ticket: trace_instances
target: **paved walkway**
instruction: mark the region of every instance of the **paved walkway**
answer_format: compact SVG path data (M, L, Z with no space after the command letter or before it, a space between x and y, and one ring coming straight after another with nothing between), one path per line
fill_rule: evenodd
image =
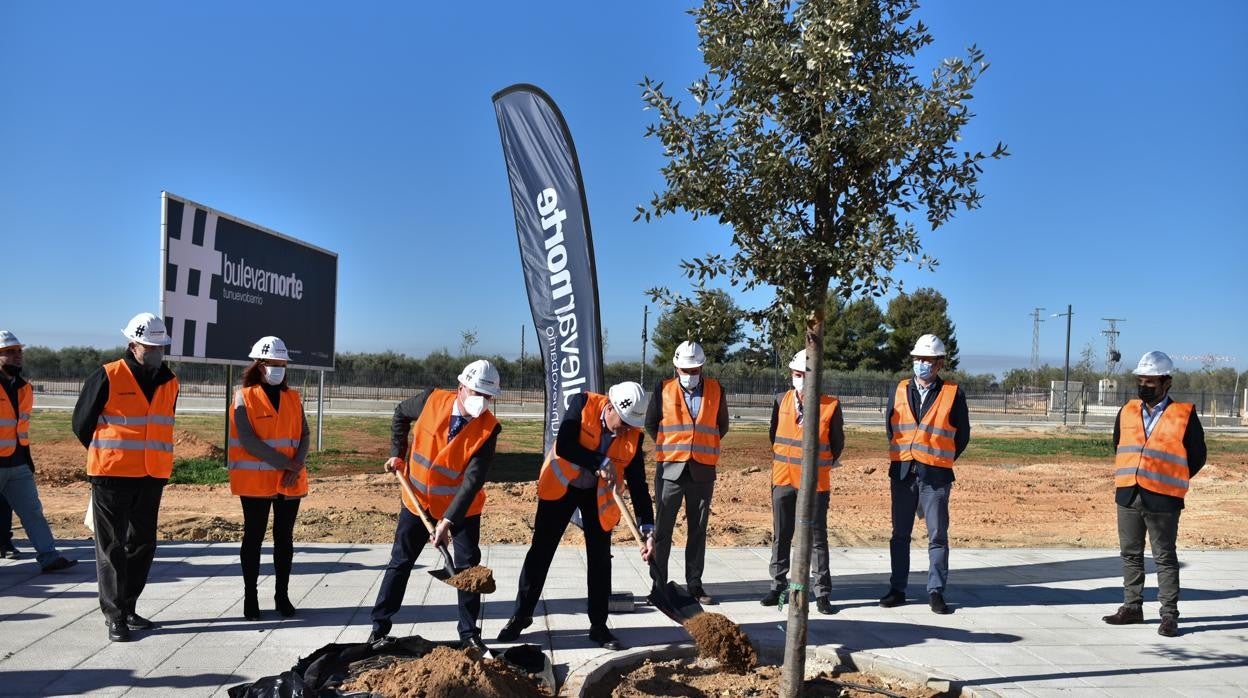
M1156 635L1156 603L1149 594L1145 625L1113 628L1098 620L1121 602L1119 562L1115 550L953 550L949 599L956 613L937 617L922 603L882 610L875 601L885 589L889 554L883 549L834 549L834 600L843 610L835 617L811 616L810 646L862 650L896 662L923 665L984 695L1248 696L1248 551L1179 551L1183 564L1182 637L1170 639ZM0 561L0 695L223 695L229 686L279 672L326 642L363 642L369 631L368 615L388 554L388 545L299 544L290 591L300 613L285 621L271 611L258 623L242 620L236 544L163 543L138 610L160 624L127 644L109 644L98 608L90 541L64 543L65 552L86 562L66 572L40 576L33 560ZM562 548L555 560L539 619L521 639L548 647L560 681L581 676L606 654L588 641L584 605L584 557L578 548ZM757 643L782 645L784 615L756 603L766 588L767 549L708 550L707 590L724 602L713 609L738 621ZM454 639L454 591L417 569L393 633ZM524 546L488 546L483 563L493 568L500 588L484 605L485 638L491 641L510 614ZM681 629L644 605L636 613L611 616L617 635L629 646L666 646L688 640ZM645 595L650 580L632 548L616 549L613 588ZM922 593L925 559L915 554L911 593ZM673 573L680 579L683 550L673 550ZM271 576L261 578L261 602L272 592Z

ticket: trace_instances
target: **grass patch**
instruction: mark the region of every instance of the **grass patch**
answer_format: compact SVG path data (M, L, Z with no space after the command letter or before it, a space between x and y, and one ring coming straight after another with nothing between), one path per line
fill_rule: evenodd
M207 458L199 458L179 459L175 460L172 474L169 483L174 484L195 484L204 485L223 484L228 482L228 472L223 459Z
M1063 436L1002 438L998 437L977 438L973 435L964 456L984 458L999 456L1073 456L1087 458L1112 458L1114 453L1110 436L1084 438Z

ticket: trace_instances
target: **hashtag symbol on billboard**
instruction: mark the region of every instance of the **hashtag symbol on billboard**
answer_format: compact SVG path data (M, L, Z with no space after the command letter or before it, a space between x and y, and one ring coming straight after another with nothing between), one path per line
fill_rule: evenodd
M194 244L194 222L198 211L194 206L186 205L182 217L182 224L179 238L168 236L168 261L175 271L174 287L165 291L165 312L170 322L168 327L172 341L169 353L174 356L206 356L207 325L217 323L217 301L210 297L212 277L222 275L222 253L214 249L218 217L215 212L206 211L202 244ZM193 346L185 346L187 334L193 335Z

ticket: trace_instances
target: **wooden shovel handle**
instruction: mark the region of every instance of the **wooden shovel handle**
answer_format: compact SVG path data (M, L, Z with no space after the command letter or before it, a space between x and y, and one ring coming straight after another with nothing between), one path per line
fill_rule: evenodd
M396 469L394 472L399 482L401 487L415 505L416 511L431 534L437 526L430 516L420 505L414 489L404 473Z
M613 488L612 492L615 502L621 513L621 517L627 524L639 545L645 546L645 542L634 519L633 513L626 505L618 490Z

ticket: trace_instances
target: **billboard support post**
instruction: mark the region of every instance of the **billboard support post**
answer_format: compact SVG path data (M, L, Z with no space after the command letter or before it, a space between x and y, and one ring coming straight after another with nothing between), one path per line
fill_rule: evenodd
M224 451L227 468L228 470L229 456L229 423L231 396L231 390L233 383L233 364L226 364L225 400L224 441Z
M323 432L324 408L324 399L325 371L321 370L319 373L317 411L317 451L320 452L323 450L322 444Z

